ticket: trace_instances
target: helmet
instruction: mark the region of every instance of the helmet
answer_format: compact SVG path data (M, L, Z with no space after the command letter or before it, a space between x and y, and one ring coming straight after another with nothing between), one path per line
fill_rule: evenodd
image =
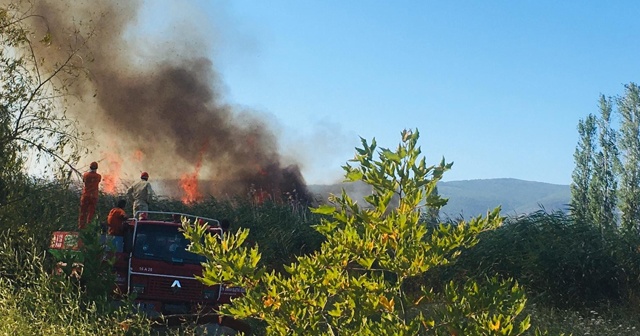
M149 174L146 172L142 172L141 177L141 179L147 179L149 178Z
M96 162L91 162L90 167L90 169L94 169L92 170L98 169L98 163Z

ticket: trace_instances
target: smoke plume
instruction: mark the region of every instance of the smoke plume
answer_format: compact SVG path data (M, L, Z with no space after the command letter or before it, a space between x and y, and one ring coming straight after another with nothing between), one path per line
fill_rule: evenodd
M175 181L165 185L163 191L171 196L184 199L183 185L196 189L192 195L235 195L257 190L265 191L272 196L281 197L286 193L296 193L303 198L308 194L304 181L297 166L284 166L277 150L277 139L266 123L255 114L224 103L219 89L220 80L206 51L192 47L170 50L142 50L126 39L127 33L136 22L141 5L140 1L127 0L67 1L34 1L33 9L39 16L32 19L34 35L41 36L49 32L52 39L50 45L38 44L36 52L46 57L46 64L51 65L68 57L69 50L84 45L72 62L86 70L87 79L77 78L72 87L72 93L82 100L69 107L70 116L78 120L81 128L92 135L88 146L92 151L81 163L100 161L100 172L116 182L137 180L141 171L148 171L152 181ZM182 39L196 39L190 32L177 32ZM185 45L199 45L197 41Z

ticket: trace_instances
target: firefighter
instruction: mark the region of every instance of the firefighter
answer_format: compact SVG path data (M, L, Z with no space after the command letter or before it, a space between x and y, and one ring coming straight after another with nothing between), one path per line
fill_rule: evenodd
M139 219L146 218L146 213L149 209L149 204L154 196L153 189L148 181L149 175L146 171L141 174L141 180L137 182L129 188L127 194L128 198L133 200L133 211L134 217L140 210Z
M81 197L81 204L78 225L79 229L84 229L88 223L93 220L95 214L95 210L98 199L98 190L101 179L101 175L97 173L98 166L97 162L91 162L90 167L90 171L83 174L83 182L84 184Z
M128 218L126 214L124 209L126 205L126 200L122 199L118 201L117 206L111 209L108 215L107 219L108 231L108 235L121 236L124 234L124 221Z

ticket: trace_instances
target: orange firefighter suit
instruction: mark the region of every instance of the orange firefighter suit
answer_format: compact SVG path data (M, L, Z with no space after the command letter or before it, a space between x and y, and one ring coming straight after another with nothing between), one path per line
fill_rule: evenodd
M80 229L84 229L88 223L92 221L95 215L95 211L98 198L98 190L101 179L101 175L94 170L92 170L83 174L83 179L84 185L81 197L81 205L78 226Z
M108 230L108 235L122 236L124 232L124 228L123 224L127 217L126 213L123 209L119 207L114 207L109 213L107 218Z

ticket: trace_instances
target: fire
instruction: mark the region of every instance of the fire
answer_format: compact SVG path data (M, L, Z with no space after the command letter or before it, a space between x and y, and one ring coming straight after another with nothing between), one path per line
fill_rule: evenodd
M144 157L144 154L139 148L132 153L132 158L134 161L141 162Z
M184 204L192 203L201 200L203 196L199 191L198 185L199 181L198 181L200 170L202 165L202 161L205 148L203 147L201 151L193 173L186 173L181 176L179 183L183 191L183 195L181 199Z
M257 167L257 171L258 175L262 176L264 177L268 175L268 172L263 168L258 165L256 165Z
M255 192L253 196L255 204L260 205L264 203L265 201L270 200L273 198L271 196L266 190L260 189L256 191Z
M193 173L189 173L183 174L180 180L180 186L184 193L181 199L183 203L187 204L195 202L202 198L202 194L198 190L198 177L200 168L199 165Z
M117 194L117 184L120 178L122 162L122 158L116 153L106 153L105 159L107 168L105 173L102 178L102 184L103 192L110 194Z
M102 182L103 192L107 193L108 194L116 194L116 187L115 176L111 175L107 175L105 174L102 178Z

